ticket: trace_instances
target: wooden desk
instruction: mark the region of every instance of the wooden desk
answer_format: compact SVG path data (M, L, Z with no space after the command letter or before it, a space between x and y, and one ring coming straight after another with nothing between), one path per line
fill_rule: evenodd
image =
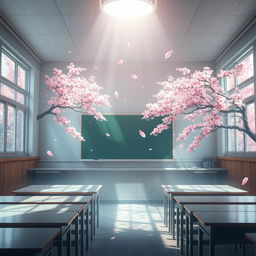
M186 222L185 229L185 235L186 255L188 255L192 256L193 254L193 243L194 245L193 236L193 228L195 221L196 223L196 219L193 215L193 212L233 212L234 215L237 212L256 212L256 205L234 204L224 204L220 205L218 204L206 205L200 204L202 205L196 204L187 204L183 205L185 213L186 219L185 224Z
M104 185L32 185L14 191L12 192L16 195L68 195L93 196L92 209L93 213L92 215L93 217L92 222L93 232L95 235L96 229L96 221L95 216L97 219L97 225L99 228L99 205L100 201L99 198L100 192L103 186Z
M198 238L198 246L199 244L198 252L198 256L202 256L202 241L203 233L209 237L209 256L215 256L215 244L218 242L225 242L228 238L229 242L239 242L244 241L245 233L250 232L256 232L256 212L235 212L237 213L231 212L194 212L194 216L197 218L199 227Z
M168 231L172 233L174 236L175 239L175 235L174 228L175 230L174 221L174 205L173 196L178 195L228 195L245 195L249 192L227 185L161 185L161 187L163 191L163 195L164 217L164 224L168 226Z
M178 210L177 211L177 229L176 227L177 235L177 243L179 246L179 240L180 242L181 251L183 252L183 246L184 248L183 241L183 231L184 205L187 204L203 204L207 205L214 204L256 204L256 197L254 196L237 196L230 195L228 196L224 195L220 196L216 195L207 196L209 195L200 196L196 196L192 195L194 196L174 196L173 199L173 208Z
M60 228L0 228L0 237L5 239L0 239L0 255L24 255L28 256L36 254L41 256L48 255L51 251L54 240L58 240L58 237L60 233Z
M10 214L13 212L19 212L25 214L33 213L38 212L64 213L67 212L77 212L79 220L78 220L80 224L78 228L78 231L80 235L81 241L81 255L85 254L84 253L84 244L85 244L88 251L89 247L89 238L88 240L89 234L88 232L89 228L88 205L89 204L33 204L0 204L0 212L5 212ZM76 234L77 238L78 239L78 234ZM78 242L78 240L77 241L74 242Z
M68 196L62 195L64 196L0 196L0 205L7 204L23 205L32 204L39 205L37 204L44 205L54 205L58 204L63 205L70 204L75 205L79 205L83 204L85 206L90 205L93 199L91 196ZM85 231L86 244L87 248L89 247L88 234L88 225L89 227L88 220L88 208L84 207L83 212L81 215L82 221L82 225L81 229ZM91 240L93 236L93 228L91 224ZM91 215L91 219L93 218L93 214L92 210L90 211ZM81 248L82 251L84 249L82 248ZM83 235L84 237L84 233L83 231ZM85 225L86 229L84 227ZM82 246L83 247L83 243Z
M71 212L59 213L51 212L51 214L48 212L36 212L24 214L24 212L16 212L12 211L8 212L4 211L5 212L0 212L0 227L4 228L9 227L15 228L19 227L26 228L31 227L36 228L34 227L41 228L60 228L60 237L58 245L58 256L62 256L62 245L63 235L67 236L67 255L72 255L70 254L71 228L71 224L75 224L76 241L78 241L78 236L79 231L78 226L78 212ZM75 246L76 255L78 255L78 242Z

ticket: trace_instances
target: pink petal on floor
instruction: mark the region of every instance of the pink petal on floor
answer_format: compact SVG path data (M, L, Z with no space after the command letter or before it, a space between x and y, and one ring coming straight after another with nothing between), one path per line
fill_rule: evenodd
M248 177L244 177L241 184L242 186L246 184L248 182L249 178Z
M119 65L123 64L124 62L125 61L121 59L117 61L116 64Z
M129 42L128 41L127 46L130 50L132 47L133 47L131 43Z
M141 130L139 130L139 133L141 137L145 138L146 137L145 133Z
M152 148L149 148L149 151L152 151Z
M109 133L105 133L106 136L109 137L110 137L110 134Z
M116 90L114 93L115 98L119 99L117 98L119 98L119 94Z
M116 239L116 236L113 236L109 239L112 240Z
M54 154L50 151L49 150L46 152L48 156L53 157Z
M173 50L170 50L166 52L165 55L165 59L167 59L171 57L173 53Z
M136 80L134 79L138 79L138 76L136 74L132 74L131 73L130 78Z

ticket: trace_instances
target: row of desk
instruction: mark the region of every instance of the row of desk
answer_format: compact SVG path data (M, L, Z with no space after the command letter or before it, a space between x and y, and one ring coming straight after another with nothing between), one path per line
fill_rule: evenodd
M167 226L169 231L173 236L173 238L177 238L177 244L180 248L181 254L193 256L193 245L198 245L198 255L201 256L203 251L202 249L205 242L203 236L207 239L207 243L209 246L209 256L215 256L215 245L218 243L231 243L236 244L245 242L245 235L249 240L254 241L254 235L246 232L256 232L256 196L247 196L247 191L239 189L226 185L178 185L174 186L162 185L164 196L164 221ZM196 242L193 235L198 228Z
M89 247L89 243L93 238L96 232L96 227L99 226L99 195L102 185L33 185L14 191L15 196L0 196L0 234L2 238L0 241L0 255L56 255L61 256L65 255L69 256L72 255L79 256L85 255Z

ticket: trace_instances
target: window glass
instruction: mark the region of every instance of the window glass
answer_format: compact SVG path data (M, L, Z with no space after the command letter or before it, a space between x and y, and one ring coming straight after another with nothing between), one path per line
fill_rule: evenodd
M24 138L24 112L20 110L17 110L17 126L16 143L16 151L23 151L24 143L23 144Z
M22 88L25 89L25 85L26 73L24 69L22 67L18 66L18 70L17 81L17 85Z
M235 86L235 82L234 77L226 77L226 90L228 91L234 88Z
M15 99L15 90L4 84L1 84L1 94L4 96L13 100Z
M8 106L7 111L7 151L15 151L15 108L11 106Z
M254 103L247 105L247 116L250 129L254 132L255 132L255 103ZM254 142L248 135L247 137L247 146L246 150L249 151L256 151L256 142Z
M14 82L15 76L15 62L5 54L2 51L1 68L1 75L12 82Z
M25 102L25 98L24 94L17 92L16 95L16 101L22 104L26 103Z
M233 129L229 129L227 130L228 136L228 151L233 151L231 152L235 151L235 130ZM232 125L234 125L234 117L232 113L228 114L228 125L234 126Z
M244 87L240 90L241 92L242 98L245 99L253 95L254 95L254 84L252 84L254 83L250 84Z
M253 66L253 53L251 53L251 54L247 56L244 60L241 61L243 62L239 62L243 65L243 69L242 72L237 78L237 84L239 84L250 78L254 75Z
M4 150L4 104L0 102L0 152L3 152Z
M244 133L238 130L236 130L237 136L237 151L244 151ZM236 125L240 127L241 128L243 128L243 122L241 116L242 115L237 114L235 119L236 123Z

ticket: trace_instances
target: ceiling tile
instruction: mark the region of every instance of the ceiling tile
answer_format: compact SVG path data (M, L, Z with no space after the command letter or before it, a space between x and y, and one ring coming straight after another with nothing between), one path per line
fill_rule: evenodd
M226 22L221 27L219 31L219 34L233 35L239 31L248 21L248 16L244 16L232 15L233 16L229 16Z
M22 4L26 14L29 15L60 15L59 11L56 5L55 0L22 0ZM14 0L16 1L18 0Z
M216 15L218 16L212 15L198 15L197 17L196 15L188 31L188 33L199 34L203 34L201 33L208 34L214 34L218 32L225 23L227 21L228 17L223 15L222 16Z
M40 34L46 34L50 35L61 34L67 34L68 32L68 31L64 22L61 16L29 16L29 18L31 21L36 27Z
M256 1L254 0L239 0L241 1L237 4L232 13L234 15L256 15Z
M1 0L0 3L0 14L9 15L24 15L25 13L25 11L23 7L22 0L11 0L13 1L7 0Z
M240 0L203 0L201 2L197 12L198 15L222 15L231 14L233 9L237 5Z

